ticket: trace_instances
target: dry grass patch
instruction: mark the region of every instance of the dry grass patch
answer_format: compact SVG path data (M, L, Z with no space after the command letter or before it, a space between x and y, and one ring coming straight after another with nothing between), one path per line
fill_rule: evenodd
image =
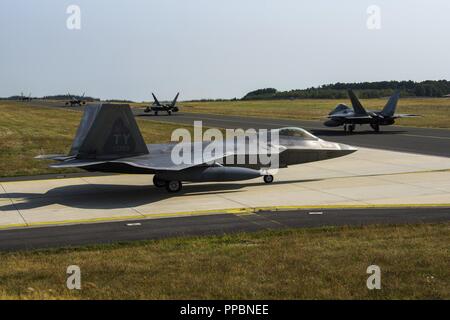
M430 225L380 226L308 229L196 238L181 238L128 244L30 252L0 253L0 297L6 299L64 298L69 299L292 299L450 299L450 223ZM66 267L73 264L80 265L82 272L82 291L70 291L65 288ZM380 265L382 272L382 290L369 291L366 287L366 268L372 264Z

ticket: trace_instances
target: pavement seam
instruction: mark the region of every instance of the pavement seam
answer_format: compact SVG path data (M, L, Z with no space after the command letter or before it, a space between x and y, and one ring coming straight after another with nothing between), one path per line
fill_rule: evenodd
M23 221L25 225L25 226L29 226L29 225L23 215L18 208L12 199L9 194L4 187L3 184L0 184L3 190L8 197L9 200L11 204L17 212Z
M341 198L347 201L356 202L363 204L369 205L369 203L361 200L357 200L353 198L349 198L349 197L337 194L327 191L325 191L319 188L315 188L310 186L303 186L305 185L299 186L295 183L293 185L298 188L299 187L301 187L309 190L310 191L318 192L328 194L328 195L336 197ZM346 177L343 179L353 178L355 177ZM330 179L326 179L324 180L328 180Z

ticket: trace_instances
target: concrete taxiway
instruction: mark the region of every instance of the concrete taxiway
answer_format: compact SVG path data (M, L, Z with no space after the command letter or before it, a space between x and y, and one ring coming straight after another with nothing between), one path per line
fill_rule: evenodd
M279 210L309 208L359 207L364 208L378 206L450 206L450 158L412 154L362 148L357 152L346 157L290 167L279 171L273 184L267 185L260 179L239 183L220 183L186 184L181 193L173 195L151 186L151 175L125 175L81 177L62 179L2 182L0 192L0 228L12 228L49 225L85 223L91 222L187 216L226 213L237 214L248 213L264 210Z

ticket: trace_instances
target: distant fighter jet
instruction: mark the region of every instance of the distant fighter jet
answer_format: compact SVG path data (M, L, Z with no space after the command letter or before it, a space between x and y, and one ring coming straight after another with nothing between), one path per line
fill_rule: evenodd
M70 93L67 93L67 97L68 96L70 100L65 103L66 106L70 105L71 106L77 106L75 105L81 106L86 104L86 101L83 99L85 95L85 93L83 93L83 95L79 97L72 96Z
M147 107L147 108L143 111L147 113L150 112L154 112L155 115L158 115L158 112L167 112L168 115L170 115L174 112L178 112L179 108L176 104L179 94L178 92L171 104L161 104L153 93L152 94L152 95L154 99L154 103L150 106Z
M385 107L380 111L366 111L352 90L349 90L348 92L352 105L353 109L344 104L340 104L332 111L328 115L329 120L325 121L324 125L328 127L335 127L344 126L344 131L354 132L356 124L362 125L363 124L369 124L375 132L379 132L381 125L390 125L394 124L397 118L411 117L415 117L419 115L407 114L395 114L396 107L400 96L399 92L394 93L390 98Z
M24 96L23 92L21 92L20 101L30 101L32 100L31 95L31 94L30 92L28 96Z
M252 156L263 154L255 151L253 142L249 139L244 139L245 142L238 143L231 149L221 150L209 156L202 156L198 159L188 163L176 164L172 157L172 151L175 147L179 147L179 143L159 144L145 144L129 105L100 104L102 105L87 105L70 151L68 155L42 155L35 158L60 161L49 166L53 168L79 168L92 172L98 172L144 174L154 174L153 182L156 187L165 187L168 192L177 192L181 190L183 181L200 182L229 181L236 181L252 179L263 176L264 182L269 183L273 182L273 177L260 160L253 162L247 160ZM343 156L355 152L355 148L347 145L325 141L300 128L278 128L279 142L273 146L271 142L258 140L258 145L271 154L278 154L278 168L282 168L292 165L329 159ZM185 142L184 146L193 151L209 146L209 142ZM240 157L244 159L244 164L229 164L230 157Z

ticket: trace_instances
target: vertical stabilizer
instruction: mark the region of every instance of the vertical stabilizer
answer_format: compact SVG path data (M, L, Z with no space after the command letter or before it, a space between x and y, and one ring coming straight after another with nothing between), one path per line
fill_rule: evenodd
M171 107L174 107L176 104L177 100L179 96L179 94L178 92L171 104Z
M161 106L160 102L158 100L154 94L153 92L152 95L154 99L154 101L157 106Z
M394 116L398 101L400 96L400 92L398 91L396 91L390 98L387 103L386 105L381 112L382 115L385 116L390 117Z
M86 107L69 154L79 159L98 159L102 160L109 159L113 159L148 154L148 150L129 106L129 105L102 104L100 105L88 105Z
M366 116L367 114L366 110L364 108L352 90L350 90L349 89L348 94L351 100L352 106L354 110L356 116Z

